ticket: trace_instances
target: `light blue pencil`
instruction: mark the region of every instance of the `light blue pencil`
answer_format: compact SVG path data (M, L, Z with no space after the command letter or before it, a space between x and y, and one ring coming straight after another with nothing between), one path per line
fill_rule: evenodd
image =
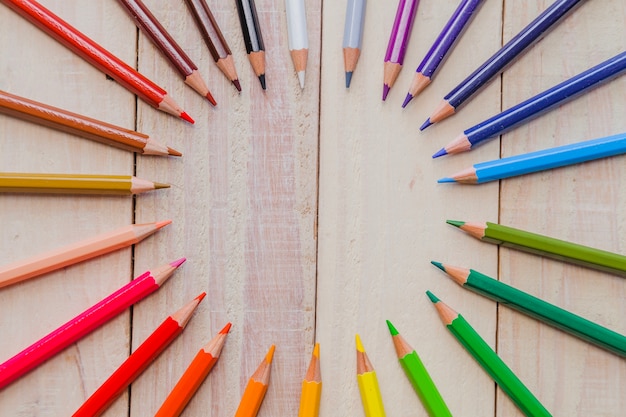
M363 27L365 15L366 0L348 0L347 5L343 42L344 63L346 82L346 88L350 87L352 75L355 69L360 54L363 32Z
M529 153L485 162L476 164L449 177L439 179L438 183L445 183L456 182L468 184L477 184L526 174L565 166L626 153L626 133L614 135Z

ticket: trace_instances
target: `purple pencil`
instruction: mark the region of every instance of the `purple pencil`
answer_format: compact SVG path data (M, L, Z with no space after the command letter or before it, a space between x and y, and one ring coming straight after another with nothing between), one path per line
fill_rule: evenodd
M416 73L403 104L403 108L418 94L429 85L434 74L446 55L451 49L477 10L483 0L461 0L459 5L417 68Z
M407 46L419 2L419 0L399 0L398 6L393 26L387 48L384 60L384 82L382 99L385 100L390 89L393 85L402 67Z

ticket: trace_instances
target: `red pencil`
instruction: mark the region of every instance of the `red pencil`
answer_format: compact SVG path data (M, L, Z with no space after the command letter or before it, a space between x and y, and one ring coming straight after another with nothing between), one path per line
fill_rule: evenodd
M207 293L203 293L168 317L122 364L87 400L73 415L73 417L91 417L100 416L114 401L157 357L183 330L190 319L194 311Z
M34 0L0 0L4 4L101 71L108 75L137 96L156 108L179 117L193 124L193 119L185 112L179 106L173 99L169 97L166 91L125 63L104 48Z

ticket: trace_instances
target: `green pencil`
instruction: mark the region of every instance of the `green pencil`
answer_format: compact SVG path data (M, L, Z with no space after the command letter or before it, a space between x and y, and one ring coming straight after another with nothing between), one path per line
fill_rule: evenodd
M430 262L445 272L456 282L465 288L501 303L509 307L596 345L626 358L626 337L622 335L526 293L474 270L447 265L436 262Z
M427 295L434 304L444 324L463 346L493 379L498 385L511 399L524 414L529 417L546 416L552 416L538 400L471 326L463 317L441 301L428 290Z
M479 240L536 254L596 269L621 275L626 275L626 256L588 247L581 245L501 225L488 222L484 223L472 223L460 221L447 220L447 223L457 227Z
M389 320L386 320L399 361L416 393L420 399L429 416L434 417L448 416L453 417L422 362L416 352L404 339Z

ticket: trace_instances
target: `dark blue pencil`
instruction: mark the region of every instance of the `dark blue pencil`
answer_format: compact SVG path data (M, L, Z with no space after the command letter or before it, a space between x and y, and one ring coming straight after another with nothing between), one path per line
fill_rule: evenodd
M474 146L490 138L497 136L569 99L577 96L604 82L621 74L626 70L626 52L622 52L598 65L563 82L521 103L466 130L457 138L433 155L433 159L447 154L458 153L471 150Z
M454 45L478 8L482 0L462 0L457 8L446 24L421 62L418 66L413 80L403 104L403 108L419 93L430 84L435 72Z
M505 68L509 64L530 46L538 40L552 28L578 4L585 0L557 0L484 63L449 93L420 128L421 131L434 123L438 122L455 113L456 109L496 75L502 72Z

